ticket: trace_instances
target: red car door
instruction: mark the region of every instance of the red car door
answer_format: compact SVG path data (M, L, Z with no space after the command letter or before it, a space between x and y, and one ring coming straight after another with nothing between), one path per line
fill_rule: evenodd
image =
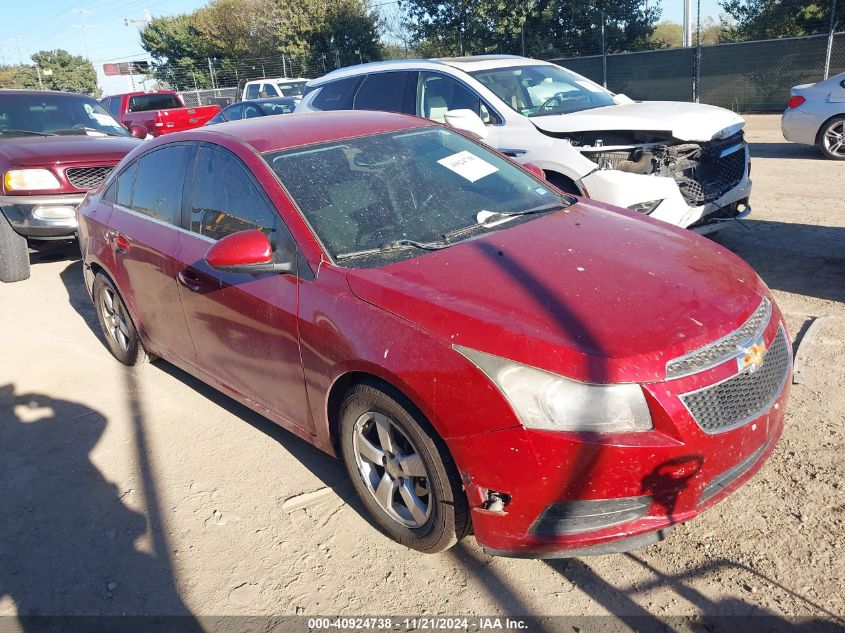
M193 148L186 145L172 145L143 155L129 166L118 176L116 200L110 220L115 280L120 291L137 321L137 325L152 343L155 352L173 354L191 364L195 364L195 353L180 302L175 275L174 259L178 240L185 176Z
M204 262L205 253L215 241L231 233L250 228L260 228L274 239L287 238L288 234L278 213L240 159L224 149L204 145L198 149L190 190L190 232L181 235L177 252L177 276L182 305L197 352L198 366L204 373L276 414L313 433L315 429L310 417L299 347L297 308L299 279L295 275L272 273L244 274L215 271Z

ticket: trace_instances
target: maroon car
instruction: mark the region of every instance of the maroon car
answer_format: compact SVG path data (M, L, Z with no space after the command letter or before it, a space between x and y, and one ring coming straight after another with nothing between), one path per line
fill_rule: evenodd
M135 364L147 355L163 357L322 449L342 457L357 492L378 525L398 542L429 553L444 550L470 531L489 552L514 556L568 556L626 550L662 539L670 528L717 503L758 471L782 434L792 353L781 314L760 278L739 258L698 236L636 214L561 194L536 174L458 133L428 120L387 113L344 112L294 115L233 122L156 139L135 150L79 209L85 278L111 351L122 363Z
M77 226L75 209L87 192L96 188L123 157L140 143L92 98L77 94L44 91L0 90L0 176L3 180L0 195L0 282L20 281L29 277L28 240L50 240L71 238L75 235Z

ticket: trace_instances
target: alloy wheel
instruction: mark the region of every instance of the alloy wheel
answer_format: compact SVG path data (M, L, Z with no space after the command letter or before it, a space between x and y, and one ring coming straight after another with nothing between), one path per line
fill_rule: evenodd
M822 141L826 149L832 154L838 157L845 157L845 120L841 120L832 124L825 130Z
M101 312L106 332L111 339L124 351L128 351L130 342L129 331L125 310L120 299L117 297L115 292L106 286L102 288L100 301Z
M409 528L420 528L427 522L432 513L433 501L430 489L428 472L417 448L397 423L386 415L371 411L359 416L355 423L353 433L353 450L358 469L370 494L385 513L400 524Z

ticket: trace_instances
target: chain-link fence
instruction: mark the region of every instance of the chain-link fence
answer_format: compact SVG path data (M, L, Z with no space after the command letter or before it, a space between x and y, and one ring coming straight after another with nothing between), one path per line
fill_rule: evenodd
M180 93L186 106L189 107L194 107L212 105L224 106L234 102L239 98L237 87L227 87L223 88L188 91L181 91Z
M744 112L784 110L792 86L820 81L824 76L829 40L828 34L804 37L720 44L698 47L668 49L584 57L559 58L552 60L612 89L638 100L695 100ZM829 70L831 76L845 71L845 31L832 36Z

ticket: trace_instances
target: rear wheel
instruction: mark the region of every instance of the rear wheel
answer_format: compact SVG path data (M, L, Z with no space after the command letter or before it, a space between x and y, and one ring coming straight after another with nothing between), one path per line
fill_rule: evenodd
M4 216L0 212L0 281L10 283L24 280L30 277L29 251L26 238L16 233Z
M410 548L429 553L441 552L449 548L469 532L470 524L467 501L457 469L442 441L415 408L398 392L366 384L354 386L345 397L340 407L340 442L343 459L356 492L382 531L398 542Z
M826 158L834 160L845 160L845 117L835 117L824 124L819 133L817 142L817 146L820 151Z
M110 280L104 274L97 274L93 286L93 296L99 322L112 355L123 364L130 365L139 365L149 359L142 342L120 295Z

